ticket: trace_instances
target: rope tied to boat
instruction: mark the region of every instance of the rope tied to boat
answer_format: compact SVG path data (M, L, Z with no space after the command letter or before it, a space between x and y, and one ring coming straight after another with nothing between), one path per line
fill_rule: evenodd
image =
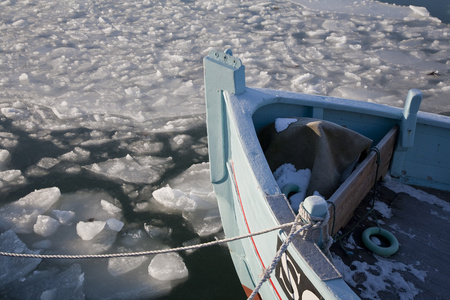
M305 240L309 238L314 241L318 241L322 237L322 243L320 247L325 254L329 257L331 257L329 250L334 241L332 237L329 234L329 226L330 214L328 209L323 217L312 216L304 207L304 202L302 202L299 207L299 214L304 223L308 223L313 225L311 229L303 231L301 235Z
M304 202L301 202L299 206L299 210L298 215L300 216L304 223L308 223L314 225L314 227L318 228L327 226L328 223L330 218L330 214L326 213L323 217L319 217L311 215L305 208L304 206Z
M314 231L314 229L318 229L322 228L324 233L328 234L328 222L330 218L330 215L328 211L323 217L316 217L311 215L304 207L302 202L299 207L299 212L296 217L294 222L288 235L278 250L276 254L269 267L265 269L263 273L259 282L247 300L253 300L258 293L263 284L270 278L273 271L276 267L278 263L287 249L289 245L292 241L297 235L301 234L306 238L307 232ZM333 242L332 238L328 236L326 243L326 252Z
M234 237L193 245L174 248L136 252L120 253L98 254L75 255L65 254L48 254L26 253L22 253L0 252L0 256L23 258L55 259L99 259L123 257L128 257L145 256L157 254L163 254L190 250L194 250L207 247L221 244L252 237L254 236L261 235L273 231L293 226L296 221L272 227L264 230Z

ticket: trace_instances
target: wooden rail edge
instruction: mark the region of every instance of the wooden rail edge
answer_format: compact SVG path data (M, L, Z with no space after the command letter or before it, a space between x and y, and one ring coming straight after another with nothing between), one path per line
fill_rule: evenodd
M349 222L352 217L355 210L372 188L375 182L376 171L377 167L377 152L371 151L366 158L357 167L341 186L336 191L331 197L329 201L334 203L335 207L335 216L333 216L333 209L330 205L330 213L331 217L329 223L330 231L334 221L334 231L330 234L334 235ZM398 125L391 129L377 145L381 155L381 164L379 168L377 181L382 178L387 174L392 156L398 131Z

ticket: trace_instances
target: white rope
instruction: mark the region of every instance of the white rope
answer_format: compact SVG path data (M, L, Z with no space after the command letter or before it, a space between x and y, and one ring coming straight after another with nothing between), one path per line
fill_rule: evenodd
M256 295L258 294L260 289L264 283L266 281L270 278L271 274L276 267L279 261L295 236L299 234L305 230L311 228L318 228L322 227L327 226L330 217L328 211L324 217L315 217L310 215L303 206L303 202L299 207L299 211L289 234L280 247L271 263L269 267L265 269L263 276L247 300L253 300ZM307 223L300 227L297 225L300 223Z
M291 231L280 247L270 265L264 272L263 276L258 284L248 298L248 300L253 300L258 293L264 282L270 278L271 274L294 237L308 228L317 228L325 226L328 224L329 214L322 218L313 217L306 212L305 214L303 206L300 205L299 213L296 217L294 222L287 223L260 231L239 236L209 242L200 244L181 247L168 249L154 250L138 252L103 254L75 255L47 254L17 253L0 252L0 256L26 258L53 259L98 259L124 257L131 257L170 253L190 250L194 250L202 248L243 239L263 234L291 226ZM302 226L299 226L300 223L308 223Z
M163 254L167 253L184 251L189 250L193 250L229 242L247 238L254 236L260 235L276 230L291 226L293 226L296 222L296 221L284 224L260 231L239 236L235 237L218 240L200 244L181 247L168 249L154 250L138 252L123 253L101 254L77 255L46 254L18 253L0 252L0 256L27 258L54 259L99 259L108 258L127 257L144 256L156 254Z

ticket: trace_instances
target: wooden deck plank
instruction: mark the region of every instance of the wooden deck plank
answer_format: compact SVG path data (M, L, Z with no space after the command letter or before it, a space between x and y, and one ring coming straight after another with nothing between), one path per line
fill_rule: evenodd
M360 238L364 228L375 226L375 222L366 220L354 230L352 235L356 248L351 250L355 253L348 257L336 242L332 248L332 252L340 256L345 264L349 266L355 261L366 262L369 266L374 266L381 260L394 264L398 263L405 266L411 270L396 270L403 278L407 282L420 292L413 299L448 299L450 295L449 289L450 275L450 256L447 251L450 247L450 212L437 205L421 201L407 194L402 193L396 194L385 187L380 187L378 194L379 200L391 205L392 216L388 218L383 217L379 214L381 227L392 232L399 239L400 249L396 254L389 258L382 258L371 253L363 245ZM355 216L342 231L349 229L358 221L358 216L364 215L370 205L371 197L369 194L355 212ZM380 299L398 299L399 295L393 283L378 295ZM430 189L426 190L450 204L450 192L434 191ZM361 296L361 289L364 290L364 275L352 289ZM413 272L420 272L425 275L423 282L415 276Z
M412 199L408 194L399 194L393 202L392 207L396 212L396 217L401 225L403 227L408 229L409 234L416 236L412 239L420 246L424 244L427 244L435 249L435 252L443 252L437 254L441 257L450 247L450 240L445 237L449 234L442 234L439 229L443 224L442 220L438 217L432 217L434 214L443 216L447 213L440 207ZM390 227L395 228L392 224ZM401 233L398 237L402 237ZM450 256L446 256L450 259Z

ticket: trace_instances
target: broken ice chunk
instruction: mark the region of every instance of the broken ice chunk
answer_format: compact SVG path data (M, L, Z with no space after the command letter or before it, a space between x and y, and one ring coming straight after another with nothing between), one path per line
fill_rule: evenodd
M83 291L84 275L79 264L74 264L65 270L61 270L54 268L50 268L42 271L38 270L10 284L8 288L14 291L14 299L29 299L52 300L58 299L77 300L86 299Z
M190 240L183 242L183 246L191 246L200 244L201 242L200 238L196 237L198 238L194 238ZM191 250L186 250L187 255L188 254L192 254L195 251L197 250L195 249L189 249Z
M209 193L213 191L212 185L209 179L210 174L209 169L209 163L201 163L199 164L195 164L191 166L179 176L170 182L169 183L170 185L187 193L193 192L200 193Z
M124 224L123 222L113 218L109 218L111 219L106 220L106 225L107 223L108 227L114 231L118 232L123 228Z
M150 184L159 180L164 170L172 164L172 158L160 158L148 156L149 157L133 157L129 155L124 157L111 159L107 161L83 167L96 174L104 176L110 179L116 180L129 183L139 183Z
M0 189L4 189L7 187L11 187L21 185L25 183L26 181L25 177L23 176L21 171L19 170L5 170L7 171L0 171ZM0 165L0 170L1 170L1 166Z
M171 147L173 151L179 150L180 148L185 147L189 147L192 143L192 137L189 137L191 136L184 134L179 135L175 136L171 142Z
M79 237L72 238L65 240L63 245L60 241L59 246L64 252L72 254L77 254L81 253L86 254L97 254L109 250L116 240L117 236L117 231L113 230L108 226L106 226L106 221L94 221L92 222L79 222L76 226L76 232Z
M39 215L35 224L33 228L35 233L45 237L47 237L51 235L56 232L56 231L60 225L60 223L56 220L48 216L43 215Z
M64 154L59 157L62 161L63 160L74 162L77 162L84 161L88 159L90 155L90 152L83 149L79 147L75 147L74 150Z
M109 213L112 214L118 213L122 211L122 209L112 204L107 201L102 199L100 203L101 203L102 208Z
M70 225L70 221L74 218L75 214L73 211L67 211L57 210L53 210L52 213L58 220L61 224L66 225Z
M7 166L9 163L11 159L11 156L8 150L2 149L0 149L0 171L5 170L7 170Z
M39 190L36 190L15 202L19 206L26 208L33 207L38 210L44 212L48 210L52 205L58 201L61 194L59 188L55 187L50 187L52 188L47 188Z
M23 83L27 83L29 78L27 74L26 73L22 73L19 77L19 80ZM14 23L14 24L18 24L16 23L18 22ZM19 20L22 21L23 21L24 20ZM20 23L23 24L22 22Z
M59 161L59 160L55 158L45 157L44 157L37 163L37 167L38 165L39 167L47 170L53 167L60 162Z
M15 180L21 176L22 174L20 170L7 170L5 171L1 171L0 174L1 181L7 182L11 182ZM23 180L23 175L22 177L22 182Z
M153 238L163 238L161 239L169 238L172 232L172 229L168 227L159 227L144 223L144 228L148 235Z
M181 190L175 189L170 188L170 186L166 186L153 192L152 194L155 200L167 208L178 211L194 211L196 208L196 202L193 200Z
M30 272L35 269L37 265L42 261L38 258L26 258L12 257L0 256L0 288L11 282L22 277ZM0 235L0 251L6 252L23 253L31 253L38 254L38 252L31 251L27 247L17 236L12 230L8 230Z
M158 254L153 258L148 267L148 271L151 276L156 279L165 281L170 280L182 279L188 277L188 271L181 257L176 253L168 253L164 254Z
M131 151L138 155L145 155L156 154L162 151L165 145L161 142L155 142L147 140L139 140L130 144L129 144L127 148Z
M90 240L92 239L98 234L102 231L106 224L106 222L102 221L98 221L86 222L80 221L76 226L76 230L78 235L84 240Z
M96 220L105 220L113 216L103 208L101 204L101 199L110 203L115 203L115 199L105 192L100 192L85 190L81 190L74 193L68 194L64 194L61 198L61 204L57 207L62 211L72 211L75 215L73 221L79 221ZM122 214L114 214L113 217L119 220L122 216Z
M217 207L209 210L199 210L192 212L184 212L183 217L189 222L192 227L194 232L198 234L201 238L219 232L222 228L222 224L218 208Z
M57 187L53 187L34 191L20 199L1 208L0 211L0 228L5 230L12 229L17 233L30 233L33 231L33 227L36 222L38 215L41 215L47 211L52 205L58 201L61 195L60 191Z
M108 261L108 270L111 275L115 277L129 272L137 268L147 261L149 257L143 256L139 256L135 257L124 257L110 258ZM126 251L120 250L120 252L124 252Z
M53 289L47 290L43 292L42 293L40 297L41 300L47 300L56 299L57 289L55 288Z
M192 200L195 201L197 211L198 209L207 210L217 208L217 201L214 192L210 192L206 190L207 191L191 191L189 195Z

